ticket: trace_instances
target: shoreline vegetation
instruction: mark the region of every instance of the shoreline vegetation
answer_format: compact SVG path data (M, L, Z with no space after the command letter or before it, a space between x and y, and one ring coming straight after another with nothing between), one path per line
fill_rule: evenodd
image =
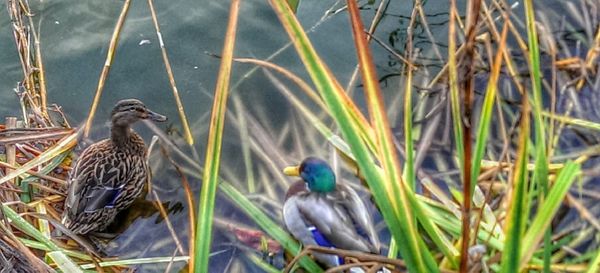
M600 102L600 2L579 0L559 4L568 18L558 30L552 22L563 13L529 0L511 6L501 0L469 1L465 10L458 10L456 0L450 0L447 41L435 41L423 1L415 0L404 30L406 37L400 47L378 37L377 28L389 11L390 0L334 3L327 16L347 16L358 61L348 84L339 81L318 53L294 14L301 1L268 0L288 38L309 76L305 79L272 61L278 53L264 60L235 56L237 21L242 0L232 0L221 55L207 53L221 64L215 86L211 114L189 124L184 103L180 98L167 48L178 41L163 40L153 0L147 0L165 69L175 101L182 133L178 137L146 123L155 135L149 143L149 156L156 156L177 174L186 197L181 201L188 210L186 226L175 226L168 215L181 207L163 201L151 182L148 186L145 204L163 220L176 247L172 256L135 258L107 257L93 240L72 234L60 224L68 175L77 143L88 134L111 67L132 0L125 0L116 23L85 126L72 128L59 105L49 104L44 66L36 17L27 0L6 0L6 5L23 75L15 90L21 105L15 105L14 117L6 117L0 128L0 269L12 272L130 272L136 264L163 264L166 273L176 264L186 264L180 272L210 272L211 258L220 257L212 237L218 232L241 254L227 262L226 272L243 272L246 265L269 272L343 272L354 266L373 273L385 267L394 272L600 272L599 204L600 192L597 167L600 153L600 111L593 110ZM289 185L281 172L283 167L315 152L331 161L338 175L348 178L364 196L369 195L382 217L377 226L381 233L390 234L382 255L315 247L302 248L286 231L280 216L284 193ZM243 79L262 72L282 97L286 98L295 114L282 129L269 126L266 109L249 109L239 95L230 93L238 77L230 72L235 65L253 66ZM243 166L231 169L221 152L225 138L236 141ZM311 259L311 253L337 254L347 262L337 268L324 269ZM383 75L373 59L373 50L384 50L395 63L393 75ZM420 52L415 45L416 31L431 43L430 52ZM397 78L395 94L387 94L381 87L388 77ZM236 216L218 214L215 209L223 201L234 208ZM192 134L199 125L208 130L206 140ZM363 22L362 11L373 11L372 21ZM197 155L194 145L205 145L205 155ZM364 91L364 103L357 102L355 92ZM223 134L226 125L237 129L233 135ZM286 265L282 260L283 251L289 255Z

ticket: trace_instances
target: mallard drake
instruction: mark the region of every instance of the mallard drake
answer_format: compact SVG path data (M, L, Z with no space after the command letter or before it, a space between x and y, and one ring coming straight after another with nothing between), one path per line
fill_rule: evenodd
M291 234L304 245L314 245L379 254L380 246L378 236L374 229L371 216L365 204L354 189L343 183L336 183L336 178L332 169L324 160L313 157L308 157L302 161L299 166L284 168L284 174L292 176L299 176L303 179L291 185L286 195L286 199L283 209L283 216L286 227ZM336 267L344 262L334 255L316 254L315 259L327 267Z
M146 163L147 149L143 140L130 126L139 120L146 119L160 122L165 121L166 117L150 110L140 101L135 99L126 99L118 102L111 113L111 133L110 138L104 139L89 146L82 152L69 175L69 184L62 222L68 229L77 234L85 234L91 231L100 231L106 228L112 221L118 212L128 207L141 193L143 188L149 177L149 172Z

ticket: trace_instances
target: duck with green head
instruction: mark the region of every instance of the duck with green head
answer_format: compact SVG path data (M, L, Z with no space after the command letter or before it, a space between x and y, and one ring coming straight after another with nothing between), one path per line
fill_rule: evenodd
M69 186L62 221L64 225L74 233L79 234L85 234L92 231L100 231L106 228L113 220L118 212L130 206L135 199L139 197L145 184L149 178L149 173L146 161L147 150L143 140L130 126L137 121L145 119L162 122L167 118L150 110L140 101L136 99L126 99L118 102L111 113L111 137L95 143L88 147L82 152L69 175Z
M359 195L350 187L343 183L337 183L335 175L330 166L323 160L313 157L308 157L299 166L285 168L284 173L291 176L299 176L303 179L291 185L286 195L286 199L283 209L284 222L289 232L297 239L305 245L313 245L379 254L380 246L378 236L373 226L371 215ZM343 263L336 255L316 254L315 258L321 263L328 267L334 267Z

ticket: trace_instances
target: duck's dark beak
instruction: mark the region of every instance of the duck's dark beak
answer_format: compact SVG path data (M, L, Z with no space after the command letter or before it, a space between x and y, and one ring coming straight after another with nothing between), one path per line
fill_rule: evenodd
M167 117L163 115L159 114L149 110L147 110L148 115L148 119L152 120L153 121L162 122L167 120Z
M283 173L288 176L300 176L300 167L298 166L290 166L285 168L284 167Z

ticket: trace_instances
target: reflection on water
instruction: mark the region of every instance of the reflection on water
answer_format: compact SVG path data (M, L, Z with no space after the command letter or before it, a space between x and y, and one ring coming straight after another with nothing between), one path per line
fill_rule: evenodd
M155 6L179 91L197 142L193 148L183 142L174 100L164 68L146 1L133 1L127 19L96 117L92 139L108 137L106 121L115 102L121 98L134 97L140 99L153 109L169 116L169 124L160 127L186 156L168 151L185 174L197 198L199 190L201 173L198 167L203 164L208 120L219 60L204 53L220 54L227 20L229 3L225 1L156 1ZM72 124L80 124L87 115L107 51L108 42L124 1L32 1L31 6L41 27L40 34L47 79L49 102L60 104ZM308 154L325 155L329 149L323 140L303 139L306 143L293 143L290 139L278 138L278 133L306 129L306 124L294 123L295 129L288 121L297 114L290 110L290 105L260 69L250 73L254 67L244 64L235 64L232 79L232 96L239 100L248 114L246 124L249 131L271 141L252 143L271 152L272 158L254 154L252 158L261 168L253 166L255 180L273 180L273 187L257 188L258 194L249 196L268 210L273 219L281 221L280 206L282 191L289 181L275 174L279 168L302 158ZM107 254L127 258L187 255L189 227L188 211L182 179L160 148L155 148L150 161L154 173L153 188L160 199L167 206L172 231L150 204L141 204L120 217L121 225L111 227L116 230L127 228L122 234L108 245ZM347 15L339 2L306 0L301 3L297 16L306 29L314 27L309 35L318 52L344 85L350 80L356 61ZM266 1L249 0L242 3L236 46L236 56L266 59L286 45L289 40ZM419 24L415 31L415 46L420 49L419 61L434 73L442 67L447 40L447 1L428 0L425 8L429 29ZM0 17L0 71L0 115L15 115L18 103L12 89L22 76L6 15ZM245 186L250 175L244 166L240 143L238 108L229 103L231 111L224 134L223 177L227 180ZM374 37L390 45L396 53L403 54L406 32L412 5L405 1L390 1ZM211 271L221 272L238 268L245 272L261 272L243 257L244 248L239 246L227 231L217 228L213 240L214 257L211 261ZM386 96L394 106L398 105L401 64L390 53L378 46L372 46ZM272 57L274 62L306 78L306 73L292 46ZM255 226L224 198L217 196L217 217ZM163 272L168 265L174 273L186 265L181 263L139 266L140 272ZM363 18L368 23L372 20L379 4L369 5L364 1ZM136 129L149 142L153 132L146 125L137 125ZM394 121L402 109L398 106L392 112ZM299 134L314 134L312 127ZM432 43L441 48L442 52L432 50ZM156 195L148 194L146 200L156 200ZM361 101L361 92L356 92L357 99ZM178 253L179 243L185 254ZM274 264L282 264L280 256ZM389 236L382 230L384 240ZM177 236L178 242L173 239L172 232Z

